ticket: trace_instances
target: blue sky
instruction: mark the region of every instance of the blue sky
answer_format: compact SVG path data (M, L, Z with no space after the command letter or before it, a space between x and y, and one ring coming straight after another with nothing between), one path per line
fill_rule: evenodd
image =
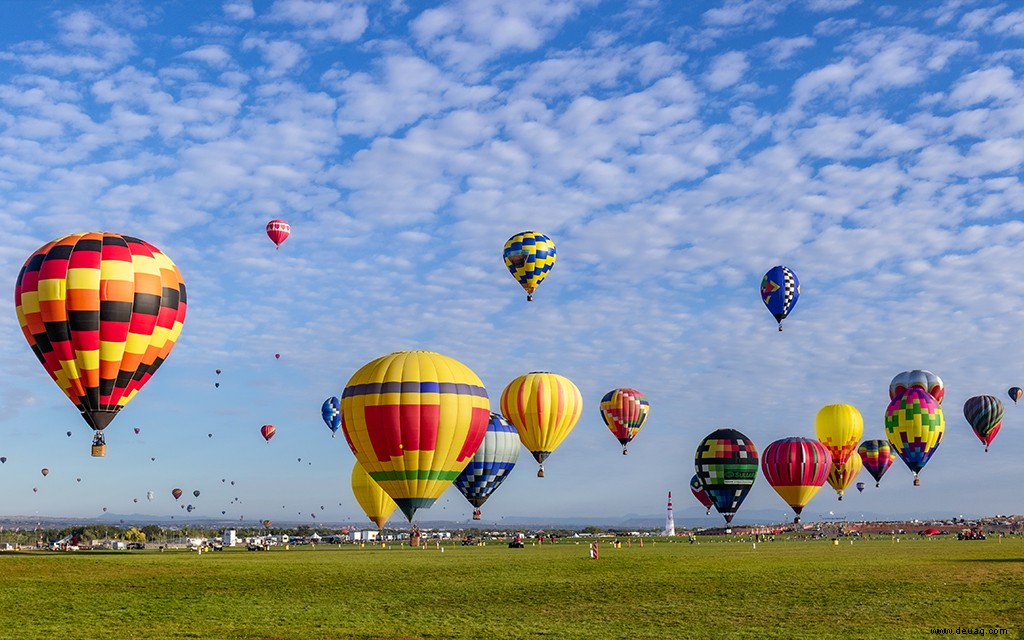
M537 479L528 455L484 508L485 521L513 515L576 516L660 512L671 489L679 512L704 513L687 492L696 444L716 427L737 427L762 448L783 436L813 436L813 416L826 403L853 403L866 418L865 438L881 438L889 379L904 369L929 368L945 380L947 435L916 488L899 460L881 484L838 503L826 486L804 514L1020 514L1021 408L1008 405L1003 430L986 455L961 414L964 399L1024 383L1019 330L1024 316L1022 186L1024 11L996 2L881 4L841 0L711 2L500 0L437 3L232 0L222 3L9 3L0 36L0 268L13 300L0 324L0 513L89 516L112 513L182 514L169 491L201 489L197 514L314 522L363 520L348 487L352 454L320 421L319 408L363 363L396 350L429 349L457 358L479 373L495 406L506 383L526 371L551 370L573 379L584 395L584 416ZM188 285L189 309L182 336L166 364L108 429L108 458L88 457L89 430L32 355L18 326L13 303L15 275L31 252L54 237L92 229L141 236L175 260ZM529 305L500 260L504 240L527 228L547 233L558 246L558 262ZM641 389L651 401L651 416L625 458L597 414L601 395L621 385ZM800 276L803 295L781 334L757 296L761 275L774 264L787 264ZM467 519L472 509L453 488L422 518ZM789 510L761 477L741 510ZM263 227L278 216L291 222L293 234L276 252ZM258 433L264 422L279 429L269 446Z

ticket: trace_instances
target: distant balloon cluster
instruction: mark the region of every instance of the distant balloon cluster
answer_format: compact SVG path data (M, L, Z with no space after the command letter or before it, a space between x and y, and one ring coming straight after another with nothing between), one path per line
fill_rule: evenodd
M770 443L761 458L761 469L768 482L796 514L795 523L799 523L801 511L826 481L834 488L840 501L862 468L867 469L878 485L898 454L914 476L914 486L920 486L919 474L940 445L946 427L941 404L946 392L942 379L928 370L915 370L899 373L892 379L889 389L890 402L885 414L884 423L887 440L871 439L860 442L864 428L862 416L853 405L837 404L821 407L815 419L816 440L800 437L788 437ZM695 456L696 473L691 481L692 493L709 510L713 506L730 522L756 479L758 452L750 439L735 429L719 429L706 437L698 446ZM1002 403L994 396L973 396L964 403L964 416L980 440L988 447L1000 429L1003 412ZM1024 394L1018 386L1007 391L1014 400ZM857 489L863 492L865 483L856 482Z

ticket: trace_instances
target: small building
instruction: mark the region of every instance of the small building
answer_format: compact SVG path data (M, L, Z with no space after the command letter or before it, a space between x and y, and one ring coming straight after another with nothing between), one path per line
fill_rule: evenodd
M377 540L379 533L377 530L364 530L360 531L356 530L349 533L349 540L352 542L368 542Z
M223 546L232 547L236 546L237 543L236 530L230 529L223 532L222 541Z

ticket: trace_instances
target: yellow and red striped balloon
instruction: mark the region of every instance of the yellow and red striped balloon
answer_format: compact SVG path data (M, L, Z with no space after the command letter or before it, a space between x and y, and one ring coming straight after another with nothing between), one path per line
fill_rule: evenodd
M543 463L575 426L582 412L583 402L580 391L572 381L561 375L543 372L534 372L516 378L507 385L501 396L501 411L505 418L515 426L523 443L540 465L537 477L544 477Z
M47 243L29 257L16 280L15 297L17 316L29 345L48 373L80 411L86 422L97 432L97 441L102 442L102 431L145 384L166 359L181 332L186 313L186 290L181 274L173 262L157 248L137 238L111 233L75 233Z
M858 455L852 455L844 463L840 464L833 463L829 472L827 480L836 492L839 500L843 499L844 491L849 488L862 468L863 464L862 458Z
M342 429L350 447L360 464L396 503L410 521L417 509L431 506L471 460L485 435L490 414L488 396L480 379L469 367L454 359L437 353L421 351L396 352L367 363L352 376L342 394Z

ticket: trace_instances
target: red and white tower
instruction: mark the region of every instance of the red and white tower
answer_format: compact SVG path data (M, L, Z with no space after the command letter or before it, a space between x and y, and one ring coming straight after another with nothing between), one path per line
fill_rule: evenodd
M666 525L664 535L668 537L672 537L676 536L675 529L673 511L672 507L671 490L668 493L668 501Z

